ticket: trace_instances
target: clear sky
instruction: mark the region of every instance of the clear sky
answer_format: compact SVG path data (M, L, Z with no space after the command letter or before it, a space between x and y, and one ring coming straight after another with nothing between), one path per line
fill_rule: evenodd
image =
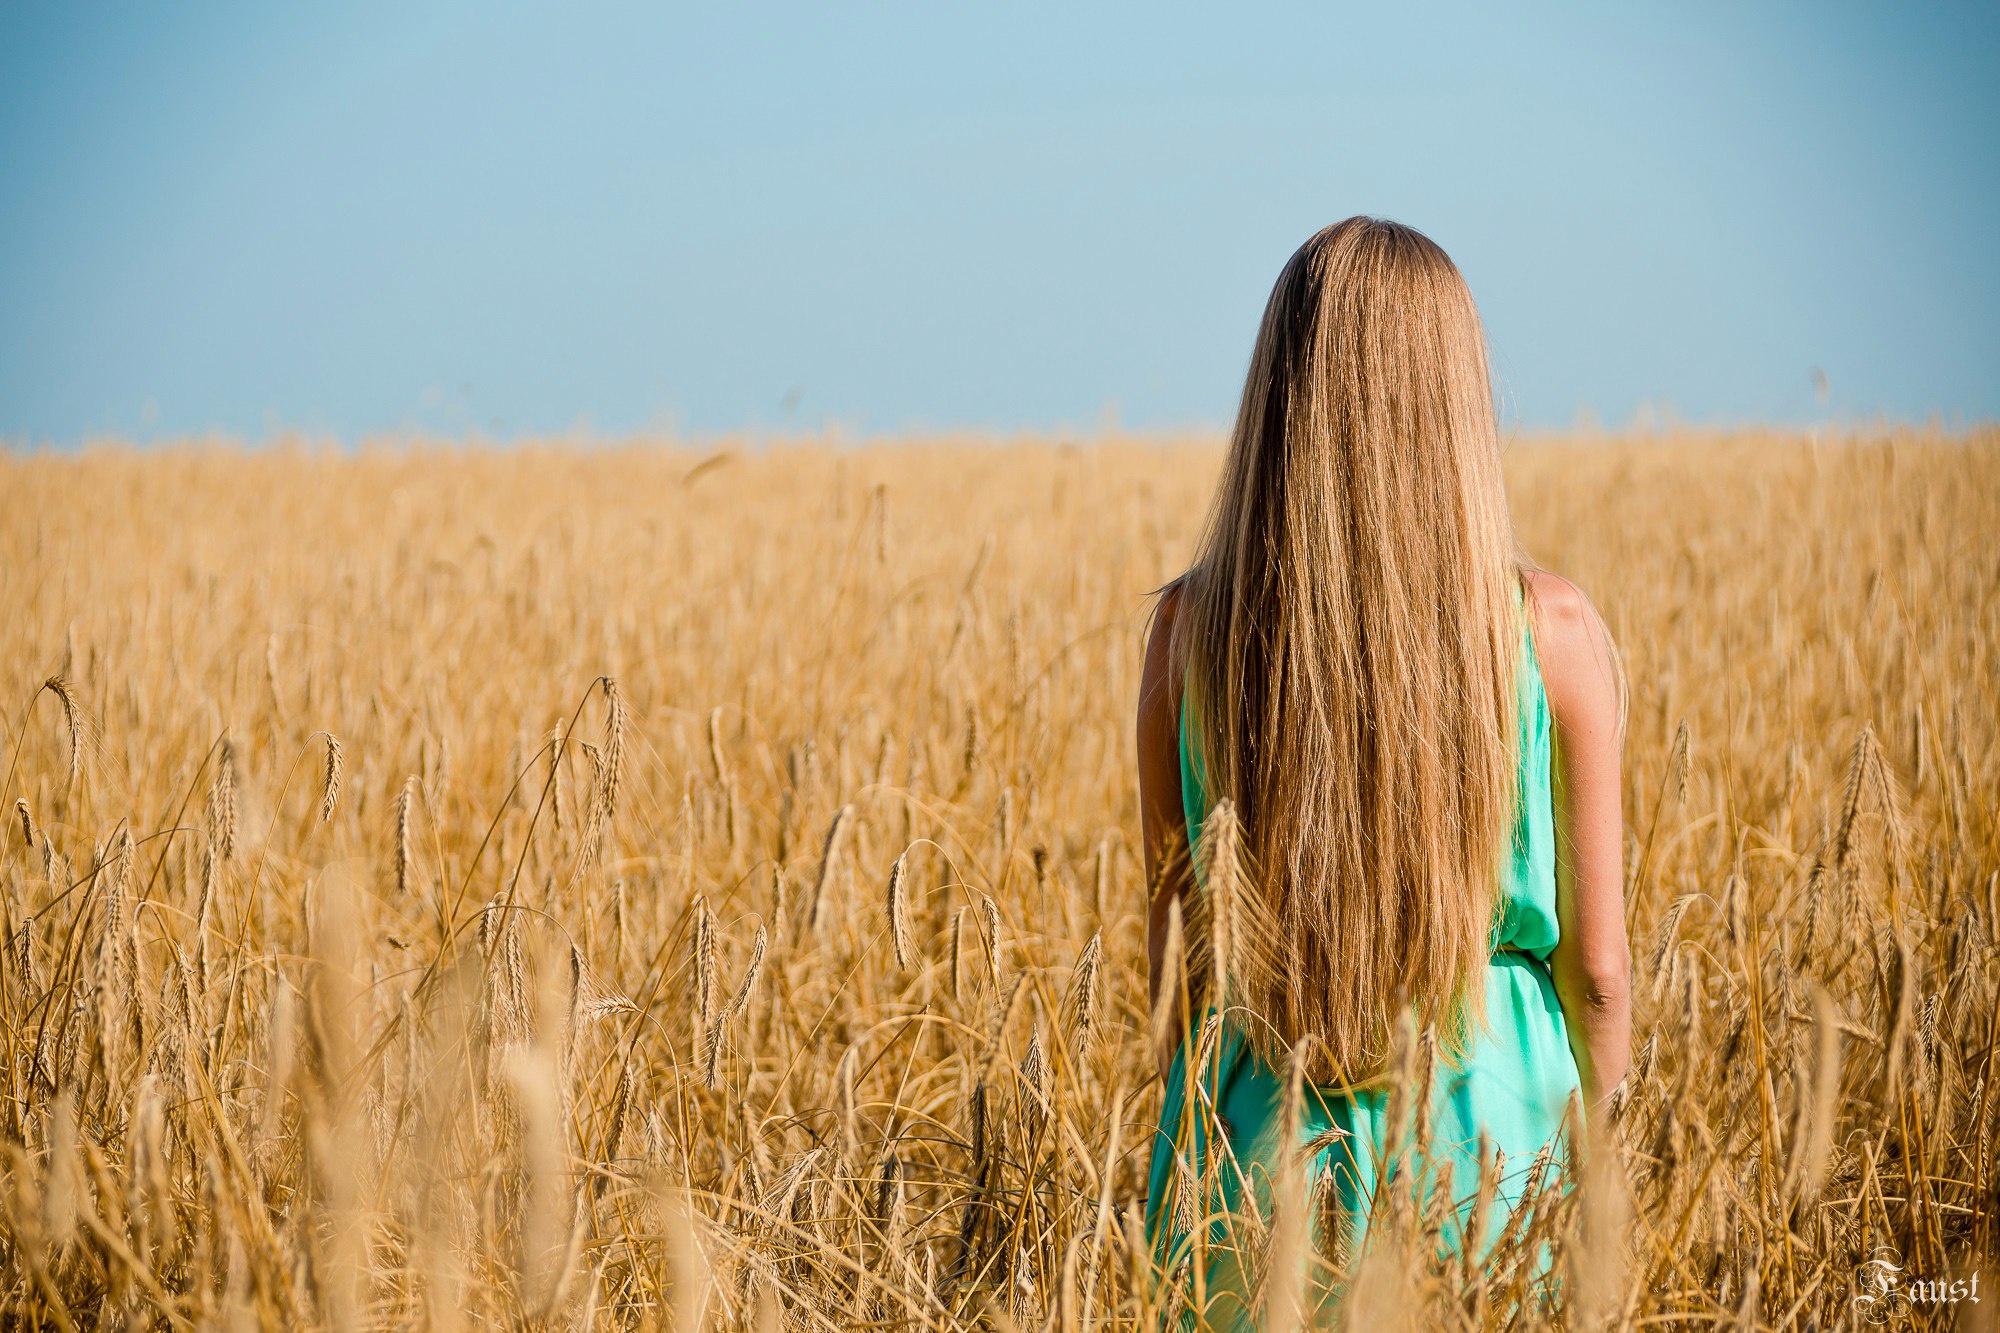
M1368 211L1423 227L1459 260L1484 311L1507 419L1525 426L1567 425L1581 408L1617 424L1651 401L1695 422L2000 416L2000 6L1983 1L1539 5L765 5L98 3L15 0L0 7L0 438L35 441L195 432L552 431L995 428L1216 425L1232 416L1259 310L1285 255L1322 223Z

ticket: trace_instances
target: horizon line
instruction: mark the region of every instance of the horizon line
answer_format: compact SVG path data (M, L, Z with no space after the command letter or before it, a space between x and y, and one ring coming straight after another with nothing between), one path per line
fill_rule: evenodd
M1046 446L1214 444L1226 441L1233 427L1218 423L1130 426L1108 421L1089 426L924 425L869 431L835 420L810 429L751 425L728 430L686 432L663 426L606 432L584 422L563 430L498 433L476 428L454 432L411 426L353 433L305 428L274 428L257 435L220 429L139 436L107 432L62 439L0 435L0 450L13 455L74 454L104 450L144 452L205 448L251 452L288 449L347 453L424 448L509 449L561 446L596 452L648 447L681 449L821 447L859 448L949 444ZM1640 412L1629 422L1612 425L1577 420L1562 426L1516 424L1499 430L1501 441L1638 441L1693 437L1715 440L1754 435L1804 437L1820 442L1878 435L1915 433L1965 441L2000 429L2000 418L1966 418L1934 412L1922 420L1880 413L1864 417L1827 417L1814 421L1778 420L1693 421Z

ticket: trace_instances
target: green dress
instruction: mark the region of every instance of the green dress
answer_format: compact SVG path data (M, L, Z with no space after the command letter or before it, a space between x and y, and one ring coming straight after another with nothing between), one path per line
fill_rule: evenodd
M1559 937L1555 895L1554 819L1550 776L1551 718L1531 635L1524 626L1519 682L1519 798L1485 985L1487 1026L1477 1031L1461 1068L1437 1061L1430 1108L1429 1167L1416 1186L1427 1190L1448 1167L1456 1207L1445 1226L1446 1244L1460 1249L1479 1181L1482 1137L1498 1153L1499 1183L1480 1242L1480 1254L1497 1239L1545 1147L1557 1146L1579 1077L1547 961ZM1260 1301L1228 1240L1232 1228L1218 1216L1239 1209L1246 1182L1266 1219L1271 1216L1269 1187L1283 1160L1284 1075L1257 1057L1224 1024L1197 1084L1213 1099L1227 1151L1211 1178L1219 1182L1209 1200L1203 1283L1208 1326L1253 1326ZM1348 1234L1322 1240L1358 1254L1388 1135L1388 1090L1321 1087L1306 1090L1294 1151L1321 1140L1306 1170L1329 1178L1321 1182ZM1187 1086L1185 1042L1172 1061L1150 1163L1146 1231L1163 1274L1185 1273L1195 1251L1187 1227L1176 1224L1175 1181L1200 1179L1208 1150L1207 1117L1197 1116L1184 1144L1179 1128ZM1183 706L1180 733L1181 782L1190 845L1197 845L1207 808L1201 764Z

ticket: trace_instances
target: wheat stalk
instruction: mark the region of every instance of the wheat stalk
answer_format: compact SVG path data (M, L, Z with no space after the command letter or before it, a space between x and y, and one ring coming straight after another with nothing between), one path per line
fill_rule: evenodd
M332 732L326 732L325 737L326 749L320 795L318 803L318 819L321 824L330 823L340 796L344 765L344 757L341 742Z
M209 795L208 814L211 842L219 861L226 865L232 860L236 846L238 805L236 794L236 774L233 742L226 738L220 744L215 777Z
M396 798L393 806L395 847L394 870L396 892L399 897L408 897L413 888L413 866L412 809L418 786L418 779L412 775L407 777Z
M854 818L854 808L851 804L840 807L829 826L811 896L807 916L807 930L815 931L820 927L829 886L840 867L845 847L845 840Z
M760 923L738 988L715 1022L709 1027L704 1059L704 1080L711 1089L716 1085L717 1063L723 1040L734 1019L747 1007L762 969L768 945L767 929Z
M892 866L887 888L887 910L894 960L898 970L908 971L912 950L907 905L904 899L907 851L898 856Z

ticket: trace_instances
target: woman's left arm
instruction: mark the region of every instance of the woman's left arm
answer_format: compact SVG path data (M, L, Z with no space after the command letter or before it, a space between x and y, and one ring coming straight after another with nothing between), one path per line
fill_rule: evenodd
M1141 680L1136 729L1139 793L1146 882L1150 896L1147 923L1149 1013L1157 1008L1166 961L1165 954L1171 904L1183 894L1186 879L1185 826L1180 779L1179 736L1180 678L1172 660L1172 638L1180 591L1176 584L1164 592L1154 614ZM1176 1044L1170 1035L1180 1033L1185 1024L1177 996L1168 999L1176 1007L1166 1028L1169 1038L1154 1055L1163 1081L1171 1066Z

